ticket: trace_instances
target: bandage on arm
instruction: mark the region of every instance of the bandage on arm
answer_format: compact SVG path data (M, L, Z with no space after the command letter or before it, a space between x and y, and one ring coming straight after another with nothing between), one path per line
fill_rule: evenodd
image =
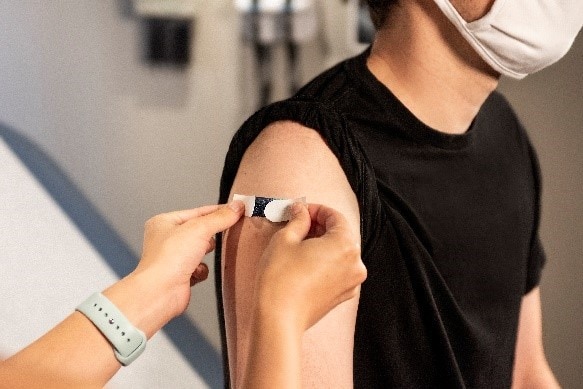
M337 160L316 131L291 122L278 122L265 129L246 152L231 191L232 196L236 193L267 195L274 198L294 199L304 196L312 203L325 204L338 210L346 216L357 238L359 229L359 215L357 201ZM245 369L245 359L249 352L251 304L253 300L253 289L257 262L272 235L282 227L284 223L273 223L262 217L246 217L228 231L224 237L222 268L224 310L232 387L239 384ZM338 306L303 336L302 379L305 387L352 388L352 362L354 326L358 301L354 299Z
M284 222L289 221L291 217L290 210L291 205L297 202L305 203L306 201L305 197L293 199L286 199L260 196L248 195L234 194L232 199L242 201L245 205L245 217L263 217L274 223Z

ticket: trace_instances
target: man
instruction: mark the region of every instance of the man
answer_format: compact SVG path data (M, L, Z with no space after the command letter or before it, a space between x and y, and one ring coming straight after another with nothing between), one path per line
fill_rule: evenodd
M362 244L362 257L369 274L359 297L337 307L304 335L303 384L309 387L453 387L557 387L556 381L546 361L542 345L539 281L545 258L538 236L540 183L537 160L526 135L506 101L494 91L501 73L520 78L556 61L565 53L581 26L581 5L575 3L489 0L370 0L371 14L378 30L373 44L368 51L323 73L288 101L269 106L252 117L235 136L226 161L221 190L221 202L233 193L292 198L306 196L308 201L326 204L343 212ZM250 302L257 257L279 226L257 219L240 222L226 235L222 254L232 266L222 267L222 282L218 277L219 309L223 310L231 385L237 386L245 369L250 339Z

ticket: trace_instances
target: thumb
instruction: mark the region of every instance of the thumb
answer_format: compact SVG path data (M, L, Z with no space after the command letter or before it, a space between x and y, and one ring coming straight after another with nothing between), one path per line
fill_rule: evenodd
M216 234L225 230L231 227L240 219L243 214L244 208L244 204L240 201L233 201L227 206L222 206L213 212L207 214L191 220L186 223L187 225L196 226L198 230L203 232L206 237L210 238Z
M285 227L280 231L284 234L291 240L299 242L303 240L308 234L310 230L311 224L311 219L310 214L306 206L303 203L297 202L291 205L290 214L291 212L291 218Z
M348 222L342 214L332 208L323 205L311 204L308 209L313 222L312 228L314 236L319 237L327 234L327 236L340 234L342 235L350 231Z

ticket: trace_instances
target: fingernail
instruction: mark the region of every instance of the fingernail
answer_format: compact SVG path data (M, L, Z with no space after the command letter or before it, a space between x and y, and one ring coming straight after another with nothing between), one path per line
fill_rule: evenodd
M230 202L228 206L230 209L237 213L241 212L244 208L244 203L238 200L236 200L231 202Z
M293 203L291 207L291 214L294 216L296 216L302 212L304 206L305 205L299 202L295 202L297 203Z

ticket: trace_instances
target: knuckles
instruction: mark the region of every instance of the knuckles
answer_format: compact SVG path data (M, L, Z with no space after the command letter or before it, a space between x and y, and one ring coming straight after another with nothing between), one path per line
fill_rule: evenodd
M359 245L355 244L347 244L343 247L344 259L348 269L350 269L350 276L355 286L360 284L366 280L367 274L367 270L361 258L361 250Z
M285 228L280 230L275 233L274 234L272 239L280 244L291 244L296 238L297 240L297 233L294 231L287 228Z
M145 231L153 232L159 229L162 222L163 215L157 215L150 218L144 223L144 227Z

